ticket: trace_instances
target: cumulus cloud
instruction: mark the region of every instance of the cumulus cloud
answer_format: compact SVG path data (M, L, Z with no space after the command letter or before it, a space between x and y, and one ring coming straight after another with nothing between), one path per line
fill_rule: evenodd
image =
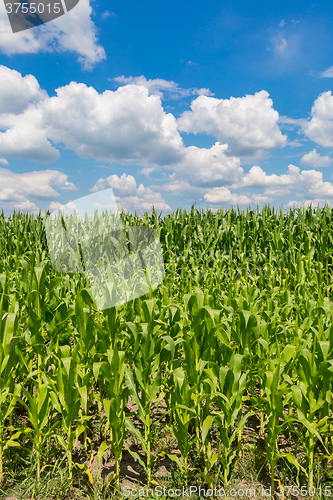
M9 22L3 2L0 2L0 51L5 54L9 55L59 51L58 52L70 51L79 55L78 59L85 69L91 69L97 63L106 58L104 49L98 44L96 27L91 19L92 9L89 0L80 0L79 4L69 12L55 20L35 28L13 34Z
M311 119L305 129L305 133L309 139L323 147L333 147L333 97L331 91L321 93L313 104L311 112Z
M1 114L18 114L23 112L29 104L38 102L48 96L47 93L41 89L37 80L33 75L27 75L23 77L19 72L8 68L0 64L0 108Z
M173 114L164 112L160 96L152 94L146 86L127 84L114 91L106 90L102 94L82 83L73 82L56 90L56 96L50 97L41 90L37 81L30 75L25 77L7 68L2 70L14 83L12 93L17 96L21 89L30 89L25 100L20 103L22 112L0 114L0 146L1 156L49 162L59 158L59 146L75 152L82 158L92 158L99 161L141 165L147 175L157 168L165 167L177 173L179 179L185 179L190 171L192 183L209 185L217 181L231 183L242 173L239 155L247 153L255 154L284 144L287 136L282 136L277 124L278 114L272 107L272 102L264 91L251 96L221 100L201 95L192 102L192 111L185 112L177 122ZM226 139L223 143L218 142L210 148L185 147L177 125L183 130L215 134ZM7 86L0 88L0 99L5 99L9 91Z
M13 82L12 91L8 85L0 86L0 102L5 101L10 93L14 104L8 104L8 112L0 113L0 136L0 151L2 156L48 162L56 160L60 155L54 144L61 145L75 152L82 158L92 158L103 161L138 164L146 166L171 164L182 159L184 148L175 117L165 112L159 97L154 95L149 96L148 88L132 85L121 87L116 91L106 91L100 95L94 88L81 83L73 82L56 90L57 96L49 97L40 89L37 81L30 75L24 77L15 71L1 68L0 73ZM25 99L20 93L27 90Z
M228 146L217 142L210 148L200 148L193 146L186 148L184 157L181 162L172 167L177 178L188 181L190 179L191 185L195 185L199 186L204 185L215 184L219 182L230 184L239 178L243 174L243 170L240 166L240 158L233 156L228 156L226 153Z
M212 96L214 95L209 89L205 88L195 88L185 89L181 88L178 84L173 81L169 81L162 79L151 79L147 80L143 75L135 77L131 77L119 76L114 78L113 80L120 85L126 85L130 84L142 86L146 87L149 91L150 95L158 95L162 99L166 95L171 99L180 99L184 97L196 95L201 95Z
M59 157L61 147L76 152L79 156L109 163L140 165L146 175L161 169L170 174L167 183L158 187L139 185L131 175L101 177L92 189L92 193L112 186L123 209L132 211L149 209L153 204L159 211L171 209L158 191L163 191L176 196L186 195L203 199L209 203L248 204L270 202L282 196L306 199L333 198L333 184L324 181L322 173L315 170L302 170L290 164L286 174L268 174L259 166L255 165L246 174L241 166L241 155L256 155L275 147L282 147L287 141L278 128L279 115L273 108L267 92L263 91L253 95L225 100L201 96L192 101L191 111L185 112L178 121L171 113L166 113L162 105L161 98L145 85L127 84L114 91L106 90L102 94L82 83L73 82L56 90L56 95L49 98L32 75L24 76L17 72L0 66L0 74L5 84L0 86L0 100L7 108L0 115L0 165L7 165L7 158L30 159L36 161L52 161ZM10 203L10 195L18 208L30 205L30 197L53 198L55 204L58 191L54 188L67 189L76 188L66 179L43 174L43 180L24 178L27 188L33 182L35 195L23 190L22 178L13 178L8 175L0 181L10 191L1 191L4 202ZM212 134L225 139L208 148L185 147L177 126L189 132ZM333 120L332 94L328 92L319 97L313 106L311 122L314 118L329 122ZM313 150L302 158L302 163L318 167L327 165L330 159ZM286 126L300 126L307 131L311 124L281 117ZM326 105L332 103L332 110ZM7 78L12 84L6 84Z
M237 182L232 185L233 188L251 187L255 187L274 186L279 185L279 186L292 184L295 172L300 170L299 168L292 165L288 166L289 174L285 174L279 175L275 174L267 175L265 171L259 166L253 166L248 173L243 176L241 180Z
M306 154L302 156L301 160L300 160L302 164L310 165L317 168L323 167L327 167L332 163L332 159L328 156L322 156L315 150L317 149L313 149L313 150Z
M70 84L57 90L57 95L42 103L42 111L45 129L49 138L56 143L62 143L65 147L74 151L82 158L91 157L101 161L160 165L172 163L179 160L182 155L183 141L178 131L175 116L164 112L159 96L148 96L148 90L144 87L129 85L120 88L116 91L106 91L100 94L93 88L81 83L70 82Z
M328 200L327 200L320 198L316 198L312 200L296 201L298 200L290 201L288 203L288 207L292 207L299 208L303 207L304 208L311 207L312 209L317 207L322 208L326 205L330 206L333 204Z
M29 198L36 198L41 200L53 198L60 198L60 193L54 187L62 190L71 191L77 189L75 185L68 181L68 176L61 172L53 170L46 170L29 172L18 174L4 168L0 168L0 200L2 208L6 210L11 210L36 211L38 208L35 203L29 200Z
M206 201L213 204L234 205L245 205L261 203L273 203L275 200L284 196L295 196L299 200L289 202L287 206L299 206L303 203L307 204L312 203L315 207L319 202L321 206L326 202L330 203L333 199L333 183L323 181L323 173L315 170L302 171L297 167L293 165L289 165L287 174L278 175L274 174L269 175L258 166L252 167L248 173L243 175L239 182L235 183L228 188L225 186L218 186L205 191L204 198ZM263 187L263 192L253 192L253 188L259 189ZM238 192L241 188L242 192Z
M137 184L135 178L131 175L123 174L120 178L116 175L111 175L106 178L100 178L90 191L92 193L100 191L106 189L110 187L114 189L119 193L123 195L132 195L136 193L137 189Z
M325 197L333 197L333 184L329 182L324 182L322 172L314 170L305 170L301 171L299 167L293 165L289 165L287 174L278 175L274 174L268 175L258 166L253 166L248 173L244 175L242 179L238 182L233 184L231 187L237 189L247 187L265 187L269 189L273 187L277 188L279 187L291 189L293 191L297 190L301 197L306 194L309 195Z
M204 194L204 198L207 202L212 203L221 203L238 204L242 205L251 203L251 198L245 195L235 193L231 193L229 189L223 186L224 187L216 187L211 189L206 193Z
M175 173L168 176L172 180L163 186L160 186L160 189L171 193L174 195L179 195L185 192L193 192L193 186L188 182L184 180L181 180L175 179Z
M118 208L127 212L143 212L152 210L152 206L159 211L167 211L171 210L170 206L165 202L160 193L155 191L148 187L145 187L142 183L138 186L134 177L130 175L124 174L122 176L112 175L106 178L100 178L90 191L93 193L110 187L113 189Z
M204 96L200 96L191 103L191 111L185 111L178 120L179 130L190 133L202 133L215 136L221 143L227 143L232 154L243 155L258 155L277 147L284 147L288 137L282 134L278 126L279 113L273 109L273 103L266 91L261 91L252 95L247 95L240 98L220 99Z
M60 157L60 153L51 143L48 139L44 128L41 110L33 105L25 110L21 115L0 115L0 127L5 125L8 129L0 133L0 151L1 155L12 158L48 163L54 161ZM0 97L2 92L0 87Z
M59 202L51 202L47 208L50 212L52 212L56 210L60 210L64 208L66 206Z

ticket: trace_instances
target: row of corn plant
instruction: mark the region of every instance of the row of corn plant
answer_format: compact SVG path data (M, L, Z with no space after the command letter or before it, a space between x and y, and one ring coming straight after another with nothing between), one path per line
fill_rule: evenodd
M313 487L318 479L320 463L330 470L333 453L331 394L333 386L333 316L332 283L333 253L329 245L333 240L333 212L330 208L282 211L276 212L269 207L255 211L200 211L193 208L188 212L181 210L163 217L154 212L142 216L122 214L125 224L149 226L157 230L164 253L165 280L159 288L123 305L103 311L97 310L85 274L66 274L55 271L50 263L42 216L15 213L10 217L0 216L0 483L13 475L20 476L19 468L11 469L12 457L23 469L28 460L34 465L39 485L46 468L55 467L60 456L66 461L70 479L82 472L94 483L90 468L94 457L101 468L102 461L112 459L115 467L109 481L120 485L122 456L126 450L145 470L148 488L154 481L154 472L159 456L167 455L179 469L186 485L193 476L210 485L229 482L241 456L249 434L256 444L263 438L263 454L274 492L275 484L283 479L286 460L298 482L302 476ZM158 437L165 428L176 441L179 452L160 450ZM292 451L300 446L302 453Z

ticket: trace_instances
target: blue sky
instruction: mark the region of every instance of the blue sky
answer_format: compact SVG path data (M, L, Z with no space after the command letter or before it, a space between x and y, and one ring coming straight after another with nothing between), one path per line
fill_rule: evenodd
M276 208L333 202L333 9L326 3L302 2L182 2L133 2L80 0L79 4L69 13L43 26L12 34L4 6L0 2L0 207L7 212L16 209L34 211L59 208L63 204L102 189L112 188L119 207L132 212L149 210L153 204L158 211L166 212L180 207L227 208L232 205L242 208L270 203Z

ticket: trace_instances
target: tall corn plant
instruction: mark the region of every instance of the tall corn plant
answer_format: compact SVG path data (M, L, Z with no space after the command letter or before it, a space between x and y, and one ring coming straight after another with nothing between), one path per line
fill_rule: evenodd
M99 449L97 456L98 461L100 462L103 454L109 447L115 458L115 471L114 476L117 485L119 485L120 471L120 466L127 430L125 423L126 416L125 411L128 400L128 389L125 384L125 352L118 351L117 347L113 350L108 350L106 360L95 363L93 367L94 375L99 388L102 393L101 400L107 419L104 431L105 435L105 439Z
M165 397L162 391L160 393L162 372L161 361L162 339L157 338L156 334L159 329L159 325L155 327L155 331L152 330L153 326L153 319L154 299L143 301L142 305L144 314L147 321L143 326L145 331L136 332L136 328L132 330L134 343L133 348L133 365L125 366L125 378L129 393L132 399L137 406L138 416L143 425L143 435L139 429L134 426L130 418L126 417L126 427L130 431L138 438L145 454L147 463L145 464L137 453L128 448L128 450L140 463L146 469L147 475L147 485L150 486L152 479L152 467L153 463L152 448L152 439L154 422L152 418L152 411L154 402L157 398L156 404L159 405L159 398Z
M295 466L299 469L299 465L295 456L290 453L282 454L279 448L279 436L294 422L295 418L286 411L289 407L289 402L291 398L290 386L292 382L290 375L290 371L294 362L295 354L295 346L287 345L281 354L281 358L272 359L262 364L261 383L263 390L263 395L258 403L265 415L265 445L271 478L271 489L274 494L276 481L275 477L276 467L278 459L284 456Z
M56 429L60 424L60 420L52 423L51 398L48 384L44 383L39 383L34 380L32 394L29 393L25 387L22 387L23 397L25 398L17 397L17 399L27 411L30 424L32 429L28 428L24 431L32 431L33 450L36 456L36 472L37 485L40 486L41 482L41 456L46 442L54 435Z
M218 381L218 386L216 394L216 400L219 410L214 410L210 413L214 418L214 422L219 428L220 449L218 454L223 469L222 478L225 485L227 484L239 450L240 442L237 438L244 428L247 421L252 411L246 411L242 414L242 404L244 392L246 387L247 373L242 371L242 367L243 355L235 353L232 357L228 366L219 366L213 363L212 366Z
M306 349L302 349L299 354L297 370L299 378L299 383L291 387L293 401L297 412L298 420L305 429L305 434L298 432L299 437L303 443L308 459L308 484L311 488L314 483L314 475L315 463L314 456L317 442L319 442L323 445L329 430L332 399L331 393L332 391L333 369L332 351L329 351L329 342L317 342L314 338L314 344L312 350Z
M189 430L190 424L194 422L196 417L196 412L193 406L193 392L197 387L190 387L186 373L183 368L176 365L171 374L173 382L173 390L171 394L171 408L169 408L173 416L173 421L172 432L177 440L182 462L176 455L168 454L168 457L176 463L179 468L186 487L188 486L188 473L191 469L188 462L190 452L197 439L197 436L190 435Z
M6 312L3 316L1 313L0 334L0 484L2 484L4 476L3 460L5 451L12 447L18 447L20 445L17 439L22 431L13 428L12 425L8 426L8 419L11 422L17 398L20 391L20 384L15 385L15 379L18 374L18 363L17 346L19 345L18 326L18 318L16 313ZM4 434L6 429L11 432L10 438ZM0 303L0 313L2 312L3 294Z
M50 396L53 406L61 417L61 428L65 434L65 438L59 434L56 436L60 444L66 452L68 460L69 479L72 480L73 474L73 467L74 465L72 456L74 444L86 427L78 421L81 402L82 388L81 392L77 382L78 367L77 358L77 346L71 351L70 346L60 346L57 357L57 363L55 367L56 373L50 372L47 376L45 373L44 378L50 390ZM77 419L76 429L73 428Z

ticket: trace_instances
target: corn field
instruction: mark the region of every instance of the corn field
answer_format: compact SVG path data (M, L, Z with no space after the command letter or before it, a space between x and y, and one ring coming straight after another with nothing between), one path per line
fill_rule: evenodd
M108 484L119 486L122 480L121 465L124 453L130 453L145 471L146 485L156 484L155 465L160 458L167 457L187 485L195 472L205 486L227 485L243 454L247 442L251 441L260 453L273 491L283 480L286 468L297 483L315 487L321 481L332 482L333 434L332 403L333 373L333 210L326 206L322 209L291 209L287 214L266 206L262 210L190 211L179 210L163 218L154 211L143 216L121 214L127 226L143 225L154 228L158 233L163 252L165 279L158 288L121 306L99 311L94 304L85 275L59 273L52 268L47 246L43 217L19 213L0 219L0 484L17 479L28 462L33 464L37 483L41 483L46 470L56 466L60 456L71 480L78 473L93 485L95 479L89 466L96 459L100 467L105 457L115 462ZM166 433L176 445L159 447Z

